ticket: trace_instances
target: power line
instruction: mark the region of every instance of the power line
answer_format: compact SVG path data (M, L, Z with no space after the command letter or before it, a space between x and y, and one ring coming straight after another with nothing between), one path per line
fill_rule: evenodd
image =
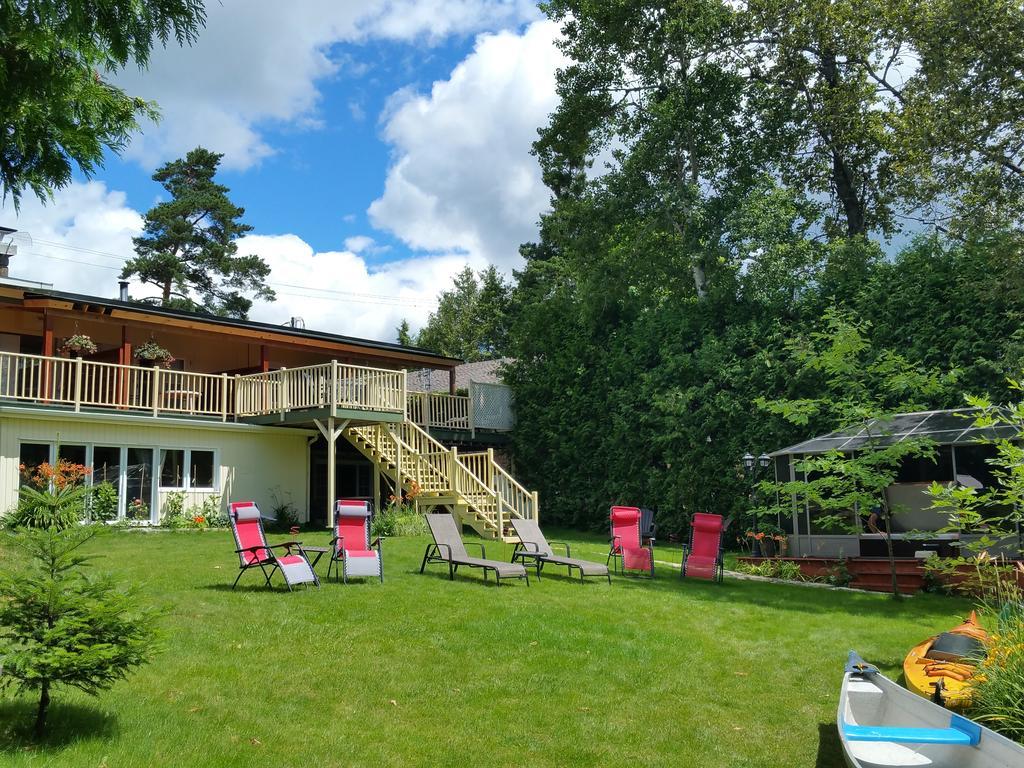
M268 282L269 286L276 289L280 287L296 289L307 293L300 293L285 291L275 291L283 295L322 300L332 300L334 296L344 298L351 303L370 304L385 304L391 306L416 306L437 307L437 301L423 296L401 296L347 291L288 283ZM35 253L39 257L120 272L121 267L92 262L45 253ZM105 252L71 246L35 239L35 243L50 245L119 259L123 264L125 259ZM316 295L323 293L330 294L330 296Z

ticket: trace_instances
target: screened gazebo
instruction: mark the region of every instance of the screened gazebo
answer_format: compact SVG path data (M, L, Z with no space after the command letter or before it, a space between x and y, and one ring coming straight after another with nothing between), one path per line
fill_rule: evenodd
M895 483L888 488L889 502L905 510L893 519L892 536L898 556L913 557L916 552L931 550L946 553L970 537L958 533L938 532L948 524L947 516L932 509L927 490L933 481L983 488L994 486L996 481L988 461L996 452L988 440L1016 436L1016 430L1003 426L979 428L973 425L977 411L972 408L899 414L885 420L873 420L852 428L822 435L772 453L776 480L781 482L803 479L797 465L802 458L832 450L855 452L871 445L883 445L915 438L928 438L937 445L935 458L908 458L901 466ZM791 554L798 556L835 557L881 556L886 549L882 536L867 529L859 510L849 510L849 526L833 527L818 522L825 515L803 499L794 497L791 501L792 515L781 515L778 523L789 536ZM851 533L850 526L860 529L860 533Z

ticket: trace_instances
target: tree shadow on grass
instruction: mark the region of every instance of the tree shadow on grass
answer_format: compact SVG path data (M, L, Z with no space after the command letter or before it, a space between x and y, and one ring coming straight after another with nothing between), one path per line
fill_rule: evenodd
M845 764L842 751L842 746L838 734L836 723L819 723L819 744L814 768L844 768Z
M45 753L51 750L60 750L78 741L99 739L108 740L117 734L116 718L96 707L75 703L62 703L57 698L51 706L47 720L47 731L41 739L37 739L33 731L37 702L25 695L17 699L0 702L0 753L16 754L23 753Z
M966 604L954 598L943 598L940 602L924 596L895 600L883 593L865 593L822 588L735 579L726 576L723 584L691 578L680 579L678 572L656 567L655 578L613 576L613 582L616 587L674 593L689 600L705 603L741 603L754 605L758 607L819 614L824 610L834 614L861 616L867 613L878 617L920 615L955 612Z

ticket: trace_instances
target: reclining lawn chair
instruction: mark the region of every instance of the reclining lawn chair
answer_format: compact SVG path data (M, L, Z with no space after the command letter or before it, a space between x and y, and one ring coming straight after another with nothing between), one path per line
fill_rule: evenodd
M512 562L522 562L525 566L528 560L533 560L539 580L544 564L565 565L571 577L574 568L579 571L580 581L583 582L585 576L605 576L610 584L610 573L607 565L589 561L572 558L569 545L563 542L548 542L535 521L526 519L514 518L511 522L516 534L520 540L513 551ZM559 544L565 547L565 557L555 555L550 543Z
M485 582L489 571L493 571L499 586L501 578L525 578L528 586L529 580L525 566L520 563L511 563L486 559L486 554L482 543L475 543L481 548L481 558L469 557L454 518L450 513L433 513L424 515L435 543L427 546L421 566L420 573L424 572L426 564L439 562L448 564L450 580L454 580L454 575L460 565L483 569Z
M641 512L639 508L632 507L612 506L610 516L611 530L610 551L606 562L614 561L616 573L624 573L628 570L645 570L653 579L654 571L654 554L652 545L643 543L641 533Z
M656 539L656 525L654 521L654 510L647 508L640 508L641 518L640 522L641 528L641 541L644 545L653 544Z
M272 545L268 544L264 532L260 512L256 504L251 501L230 503L229 519L240 563L240 570L232 586L233 590L242 576L247 570L258 568L264 576L266 586L270 586L272 577L276 571L281 571L290 592L295 584L312 583L319 587L319 581L309 562L300 542L293 541ZM275 554L276 549L285 549L284 554Z
M340 574L346 584L349 577L377 577L383 582L381 539L378 537L370 542L370 525L372 516L369 503L361 500L338 500L336 504L334 537L329 544L331 557L326 578L330 578L332 568L335 569L336 580Z
M722 516L713 514L695 513L691 525L690 545L683 548L680 578L691 577L723 582L724 577L723 533L725 527Z

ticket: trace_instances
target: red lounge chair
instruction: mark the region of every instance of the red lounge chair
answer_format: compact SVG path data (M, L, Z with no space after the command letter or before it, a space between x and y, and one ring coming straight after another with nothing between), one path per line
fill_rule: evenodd
M240 562L240 571L233 584L233 590L244 572L258 567L264 576L266 585L270 587L271 577L280 569L290 592L295 584L312 583L319 587L319 582L299 542L294 541L271 545L267 544L259 509L253 501L231 503L229 518ZM275 554L275 549L285 549L284 555Z
M349 577L377 577L383 582L381 541L379 537L370 542L370 526L372 515L368 502L360 500L338 500L336 504L335 523L335 535L330 544L331 559L328 568L327 577L329 578L333 567L337 579L339 572L346 584Z
M654 559L653 546L642 544L641 527L641 512L639 508L632 507L612 506L610 515L611 529L610 551L606 562L614 561L617 574L620 564L623 574L627 570L646 570L652 578L654 574Z
M723 543L722 544L724 526L722 516L713 514L695 513L691 525L691 535L689 547L684 547L680 578L688 576L721 582L724 577Z

